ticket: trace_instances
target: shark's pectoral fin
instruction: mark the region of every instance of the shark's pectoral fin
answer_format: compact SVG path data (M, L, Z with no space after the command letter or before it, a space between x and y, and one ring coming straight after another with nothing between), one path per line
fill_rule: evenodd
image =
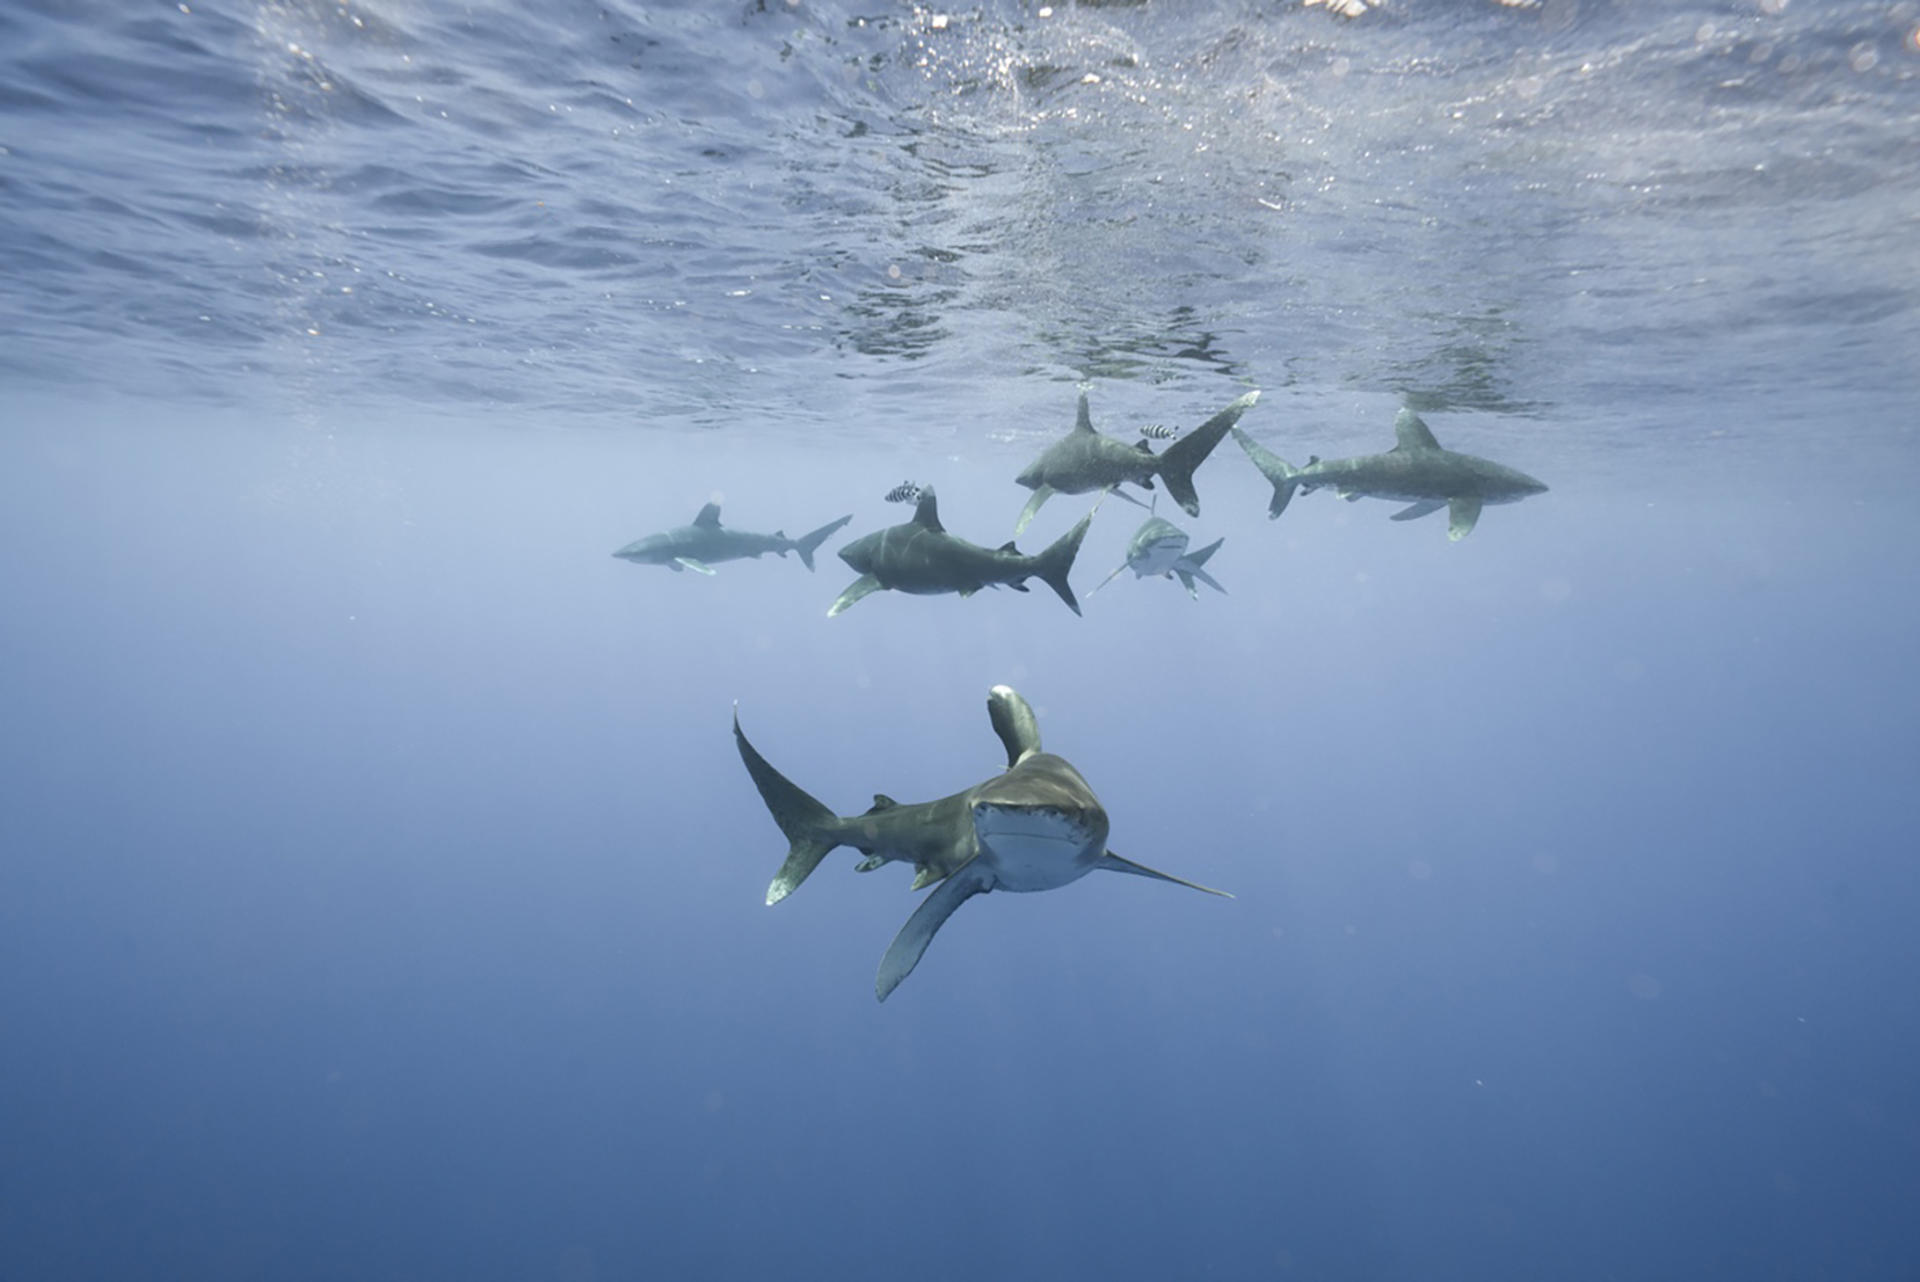
M1107 488L1105 492L1130 502L1137 506L1151 510L1150 504L1140 500L1135 496L1115 486ZM1151 488L1150 480L1146 485Z
M1044 483L1036 487L1032 495L1021 511L1014 532L1016 539L1026 528L1045 502L1055 493L1053 487Z
M1397 522L1418 519L1449 506L1445 500L1424 500L1416 503L1393 514L1390 519Z
M1122 872L1173 883L1217 896L1233 898L1232 894L1164 873L1118 856L1109 850L1103 854L1096 867L1111 871Z
M1124 562L1099 583L1088 593L1089 597L1103 588L1130 566Z
M1452 499L1449 504L1449 540L1457 541L1467 536L1473 529L1482 511L1482 500L1476 496L1460 496Z
M912 972L936 933L957 908L968 899L991 889L991 874L975 865L970 865L949 877L922 902L898 933L883 958L876 981L876 997L882 1002Z
M1342 488L1337 491L1340 498L1348 502L1357 502L1365 495L1362 491L1350 489Z
M855 871L862 873L873 871L888 862L885 857L877 854L870 854L855 866Z
M857 579L844 590L829 609L828 618L835 617L868 595L882 589L882 585L876 577L868 573Z
M673 563L676 569L683 567L693 571L711 576L717 574L714 569L695 559L688 557L676 557Z

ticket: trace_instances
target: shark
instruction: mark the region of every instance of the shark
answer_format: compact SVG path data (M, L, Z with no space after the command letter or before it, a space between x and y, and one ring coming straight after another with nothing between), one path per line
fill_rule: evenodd
M933 801L903 804L879 793L865 814L840 817L768 764L744 735L735 706L733 730L739 753L763 801L789 843L788 854L767 890L766 903L777 904L800 886L832 849L851 845L864 856L857 870L870 871L892 861L915 867L914 891L936 886L909 917L885 953L876 978L876 998L883 1002L914 969L943 923L967 900L992 891L1035 892L1062 888L1094 870L1128 873L1230 898L1227 893L1129 861L1107 849L1110 818L1084 777L1065 758L1043 751L1036 715L1026 699L1007 685L995 685L988 694L989 719L1007 755L1006 770L967 789Z
M1396 521L1412 520L1446 508L1449 512L1448 538L1456 542L1471 533L1485 505L1510 503L1547 490L1546 484L1513 468L1475 456L1443 449L1423 419L1404 406L1395 419L1396 446L1386 453L1324 461L1312 456L1304 467L1295 468L1235 427L1232 434L1274 488L1268 516L1275 519L1285 510L1296 490L1305 494L1321 486L1331 486L1346 500L1375 497L1411 503L1390 518Z
M1081 494L1096 491L1110 492L1137 504L1141 501L1116 487L1129 482L1151 490L1156 475L1165 481L1168 492L1189 516L1199 516L1200 506L1193 480L1194 472L1260 395L1257 389L1242 396L1157 456L1145 436L1135 445L1097 431L1092 427L1088 395L1080 393L1075 426L1066 436L1051 445L1015 479L1018 484L1034 491L1016 522L1015 537L1024 531L1043 504L1056 493Z
M966 597L986 586L1008 586L1024 593L1028 578L1040 578L1078 615L1082 612L1067 577L1093 516L1089 512L1066 534L1036 556L1020 553L1012 540L998 548L986 548L948 533L940 521L934 489L929 486L918 490L915 512L910 520L858 538L841 549L838 556L860 575L829 608L828 617L837 616L868 595L884 589L919 595L954 593Z
M709 563L752 557L775 551L784 558L789 549L795 551L809 571L814 570L813 554L826 539L853 519L850 513L797 539L788 538L781 530L769 535L727 528L720 522L720 505L710 502L703 506L690 524L641 538L615 551L612 556L636 563L663 565L677 573L685 569L708 575L716 574Z
M1196 579L1223 593L1227 590L1201 567L1224 542L1224 537L1192 553L1187 552L1190 536L1165 518L1150 516L1131 537L1123 563L1092 590L1097 591L1130 567L1139 579L1150 576L1178 577L1192 598L1197 599Z

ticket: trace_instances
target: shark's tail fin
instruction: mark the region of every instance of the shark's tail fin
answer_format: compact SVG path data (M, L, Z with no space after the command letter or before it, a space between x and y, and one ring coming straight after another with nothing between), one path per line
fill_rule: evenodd
M1049 586L1077 616L1081 614L1081 608L1068 581L1068 576L1075 558L1092 520L1091 512L1071 529L1033 559L1034 564L1033 573Z
M1254 405L1260 393L1257 389L1244 395L1189 434L1176 441L1160 457L1159 471L1171 496L1190 517L1199 515L1200 507L1193 479L1194 473L1244 413Z
M1224 542L1222 537L1209 545L1181 558L1175 563L1174 570L1190 595L1197 599L1197 592L1194 585L1196 579L1225 594L1227 590L1201 567Z
M810 532L794 542L794 546L805 566L811 571L815 568L813 554L828 537L850 522L851 513Z
M1274 494L1269 507L1270 519L1278 517L1287 507L1299 483L1300 471L1257 443L1245 433L1235 429L1233 435L1258 468L1274 487Z
M783 776L754 749L740 728L736 708L733 727L740 755L768 809L790 843L789 854L767 890L767 904L778 903L800 885L830 851L840 845L838 818L832 811Z

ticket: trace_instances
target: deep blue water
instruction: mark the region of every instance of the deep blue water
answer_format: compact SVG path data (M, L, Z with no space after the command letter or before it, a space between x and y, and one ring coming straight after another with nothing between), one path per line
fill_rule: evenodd
M0 999L0 1279L1461 1279L1912 1279L1920 1250L1920 906L1912 795L1920 769L1920 562L1913 553L1920 353L1920 5L1396 0L1350 21L1298 4L979 6L199 3L0 1ZM707 578L607 556L718 498L730 525L797 533L850 511L849 538L904 518L881 497L905 478L937 486L948 527L989 546L1011 534L1021 466L1069 425L1082 386L1100 427L1191 426L1251 387L1263 395L1241 425L1294 462L1387 449L1396 408L1417 405L1443 443L1524 469L1552 486L1449 542L1443 515L1394 524L1393 505L1312 493L1269 522L1267 486L1231 440L1200 471L1192 533L1227 595L1124 575L1093 596L1144 513L1108 498L1074 570L1083 619L1047 593L872 597L827 620L851 573L836 557L728 562ZM856 877L841 850L787 902L761 903L784 848L733 747L733 707L765 756L841 813L956 791L1002 765L983 696L1013 684L1107 804L1117 853L1235 893L1232 901L1102 872L1048 894L987 896L963 907L885 1006L873 970L916 899L897 865ZM1038 548L1093 506L1060 496L1019 543Z

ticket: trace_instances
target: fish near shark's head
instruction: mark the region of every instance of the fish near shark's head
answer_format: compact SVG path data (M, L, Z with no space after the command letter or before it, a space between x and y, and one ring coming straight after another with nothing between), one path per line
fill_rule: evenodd
M1078 771L1061 757L1038 751L1023 758L1018 765L975 789L969 804L981 858L993 870L997 887L1015 891L1036 891L1062 886L1087 873L1104 854L1110 825L1106 811Z

